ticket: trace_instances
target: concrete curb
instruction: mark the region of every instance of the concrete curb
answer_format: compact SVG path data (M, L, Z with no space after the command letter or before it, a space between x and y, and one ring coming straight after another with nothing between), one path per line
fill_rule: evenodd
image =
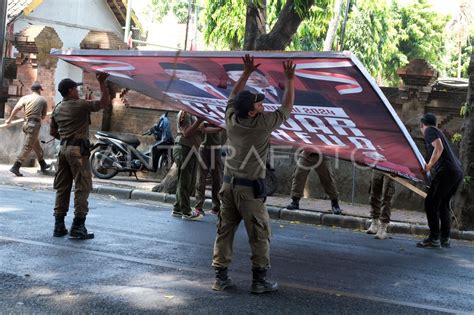
M97 188L97 192L98 194L109 195L115 196L115 197L123 199L130 199L133 190L128 188L122 188L106 186L98 186Z
M368 228L370 219L346 215L336 215L314 211L302 210L289 210L277 206L267 205L267 210L269 214L270 218L283 220L287 221L328 226L334 226L343 228L363 230ZM109 186L98 186L93 188L92 192L104 195L111 195L117 198L124 199L140 199L156 201L173 204L176 200L176 196L172 194L146 191L134 189L113 187ZM429 234L429 228L425 225L414 224L402 222L391 222L388 228L388 233L416 235L417 236L425 236ZM474 241L474 231L461 231L454 229L451 232L451 238L456 239ZM203 206L207 210L211 210L212 204L207 198ZM195 198L191 196L191 202L195 202Z

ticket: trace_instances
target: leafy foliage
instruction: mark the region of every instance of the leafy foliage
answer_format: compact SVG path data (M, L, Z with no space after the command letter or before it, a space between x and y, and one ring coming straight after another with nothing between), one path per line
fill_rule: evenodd
M471 105L467 102L464 102L460 109L460 116L464 118L466 118L471 113L472 109Z
M461 142L462 138L462 135L459 133L454 133L451 138L451 142L452 140L453 144L457 144Z
M472 51L474 47L474 29L471 30L471 34L466 42L462 45L461 50L461 77L468 77L468 69ZM459 51L459 47L457 45L451 49L450 53L448 57L449 61L446 68L446 75L449 77L457 77Z
M445 44L446 38L445 28L449 20L449 16L439 14L433 11L427 0L417 0L417 3L401 8L399 14L400 23L397 30L399 34L399 42L398 47L401 53L405 55L408 60L419 58L423 58L429 61L439 71L444 72L445 66L442 59L446 52Z
M361 61L367 68L370 73L380 82L393 74L396 70L397 64L406 61L405 56L398 53L397 44L398 44L397 31L397 27L399 22L396 15L392 13L395 7L390 8L386 3L375 0L360 0L355 2L351 9L347 24L345 44L344 49L352 51ZM390 66L395 67L391 69L386 69Z
M387 85L399 85L399 79L396 70L415 58L424 58L443 74L447 72L451 75L457 70L457 56L454 52L449 58L445 43L448 38L445 31L449 17L435 12L426 0L415 0L410 4L402 6L395 0L352 0L346 29L344 50L350 50L358 57L380 84ZM287 0L198 0L197 4L201 7L198 28L203 32L205 41L216 49L227 49L236 50L242 48L245 35L246 8L249 1L261 5L266 3L266 31L270 31L275 24ZM286 50L321 50L331 17L334 0L317 0L309 7L309 0L293 0L294 9L300 17L304 18ZM151 13L158 19L162 19L168 12L173 12L181 20L187 17L187 1L179 0L153 0ZM463 66L467 69L471 44L463 48ZM336 41L340 41L340 32Z
M203 10L201 15L204 19L204 37L207 43L212 43L212 45L219 49L229 49L233 50L242 48L245 30L246 8L246 0L235 0L231 1L223 0L205 0L204 10Z
M246 9L247 1L243 0L235 0L231 1L221 0L206 0L202 16L205 20L204 25L204 36L207 43L210 43L220 49L239 49L243 46L243 42L245 29ZM331 5L333 0L317 0L315 4L308 9L308 2L305 0L295 0L294 3L297 14L306 19L301 24L288 49L293 50L313 50L320 49L326 33L327 25L331 16L331 11L326 9ZM286 2L285 0L267 0L267 31L271 30ZM258 0L252 0L258 3Z
M323 1L317 1L310 9L306 19L301 23L297 32L287 50L321 50L325 38L332 12L330 9L333 1L327 0Z

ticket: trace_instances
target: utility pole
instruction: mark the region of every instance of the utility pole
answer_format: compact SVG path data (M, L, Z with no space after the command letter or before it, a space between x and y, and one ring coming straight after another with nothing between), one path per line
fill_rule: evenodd
M186 24L185 37L184 47L184 51L188 50L187 49L188 35L189 30L189 26L191 15L192 10L193 0L189 0L188 3L188 12Z
M348 16L351 0L347 0L347 1L344 18L343 23L341 29L341 35L340 46L340 50L344 50L344 41L346 24Z
M4 95L4 62L6 43L6 27L8 0L2 0L0 6L0 62L0 118L4 118L4 113L5 103L8 95Z
M129 44L130 35L131 27L131 20L132 4L132 0L127 0L127 4L126 19L125 23L124 42L128 44Z

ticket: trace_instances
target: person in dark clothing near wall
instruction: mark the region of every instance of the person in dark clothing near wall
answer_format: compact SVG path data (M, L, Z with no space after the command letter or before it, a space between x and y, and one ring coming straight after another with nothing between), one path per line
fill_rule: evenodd
M425 200L425 210L430 231L429 237L422 241L417 243L417 247L428 248L450 247L450 236L451 220L449 203L451 198L455 193L463 178L463 173L460 161L454 153L445 136L440 130L436 128L436 118L432 113L427 113L421 119L421 129L424 136L427 152L429 160L425 167L425 173L435 172Z

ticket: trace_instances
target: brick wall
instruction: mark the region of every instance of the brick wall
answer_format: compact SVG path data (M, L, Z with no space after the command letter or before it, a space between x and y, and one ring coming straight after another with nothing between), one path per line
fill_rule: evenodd
M32 84L36 81L37 77L37 68L35 60L31 59L28 57L17 57L17 80L20 81L20 87L19 92L21 96L26 95L32 93L30 88Z

